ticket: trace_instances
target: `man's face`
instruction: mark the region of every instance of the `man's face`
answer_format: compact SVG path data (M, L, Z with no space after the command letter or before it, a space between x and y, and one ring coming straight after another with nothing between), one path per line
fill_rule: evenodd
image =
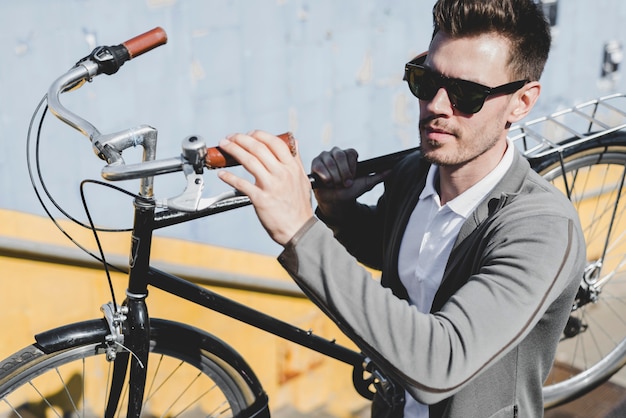
M421 147L423 155L436 164L455 167L470 164L483 164L484 159L494 157L492 153L501 153L494 158L500 159L503 148L494 146L504 144L509 123L511 95L497 95L488 97L480 111L474 114L463 113L454 107L445 89L441 87L432 100L420 100L420 125ZM490 87L494 87L513 81L506 67L510 45L505 38L492 34L461 38L452 38L440 31L432 41L424 66L447 77L472 81Z

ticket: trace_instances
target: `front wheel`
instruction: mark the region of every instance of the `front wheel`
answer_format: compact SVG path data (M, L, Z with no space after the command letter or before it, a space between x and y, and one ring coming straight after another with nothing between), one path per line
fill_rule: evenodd
M142 417L165 416L188 417L268 417L267 398L255 376L244 361L228 346L214 337L188 326L158 319L151 319L150 349ZM0 417L102 417L106 408L113 363L107 360L104 339L108 332L105 320L95 320L66 326L40 335L36 343L23 349L0 363ZM125 416L126 405L123 400L115 416Z

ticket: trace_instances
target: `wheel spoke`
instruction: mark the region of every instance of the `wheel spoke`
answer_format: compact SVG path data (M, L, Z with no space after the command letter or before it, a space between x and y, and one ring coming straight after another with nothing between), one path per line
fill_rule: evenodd
M203 416L229 417L238 416L257 398L246 383L253 374L248 370L245 376L241 375L241 361L235 366L205 348L188 346L190 341L209 341L207 337L202 337L193 330L179 327L158 319L150 322L154 324L168 323L158 329L158 341L151 342L146 381L147 392L144 400L142 416L192 417ZM35 346L28 347L0 363L0 418L11 417L78 417L89 418L103 416L106 409L112 364L106 358L101 342L95 341L47 355ZM115 416L124 417L128 409L129 377L128 372ZM58 337L62 341L79 341L69 329L66 336ZM188 341L182 340L181 335L188 337Z

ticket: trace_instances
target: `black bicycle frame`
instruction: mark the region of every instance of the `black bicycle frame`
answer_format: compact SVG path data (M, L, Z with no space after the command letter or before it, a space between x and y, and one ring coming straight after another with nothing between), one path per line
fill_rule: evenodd
M154 230L242 206L248 202L238 202L219 208L195 213L165 212L155 213L155 204L146 199L139 198L134 201L134 219L129 260L129 274L125 305L128 309L127 319L124 330L124 344L128 350L118 354L115 361L108 402L105 416L113 416L117 408L124 385L126 373L130 364L130 378L128 416L139 416L143 400L149 349L150 329L146 298L148 294L148 286L153 286L168 293L222 314L350 365L354 367L353 383L358 393L370 399L373 395L368 388L370 382L358 376L358 371L362 372L366 359L363 354L337 344L332 340L328 340L241 304L207 289L175 276L150 267L150 256L152 236Z

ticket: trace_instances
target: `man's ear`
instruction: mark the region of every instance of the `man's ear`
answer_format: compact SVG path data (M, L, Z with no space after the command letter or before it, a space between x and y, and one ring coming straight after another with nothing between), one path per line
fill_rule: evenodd
M541 87L540 82L534 81L528 83L514 94L513 99L511 102L512 108L509 119L510 124L517 122L526 116L533 108L540 94Z

